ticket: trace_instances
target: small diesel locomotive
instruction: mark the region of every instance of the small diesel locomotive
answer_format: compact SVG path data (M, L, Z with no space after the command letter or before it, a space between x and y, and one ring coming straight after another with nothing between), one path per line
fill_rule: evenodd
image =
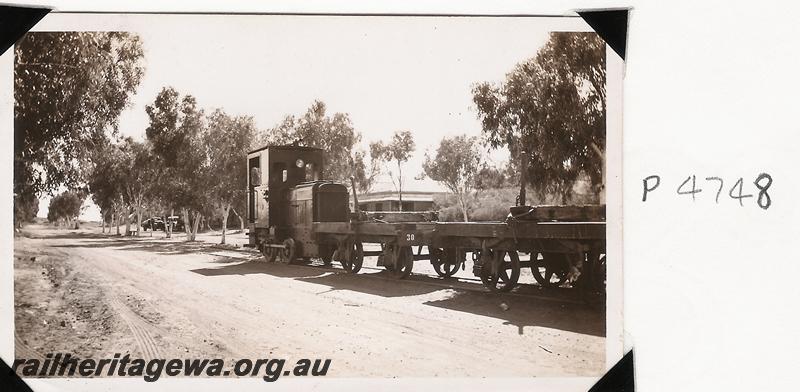
M267 261L289 263L302 259L319 258L328 266L334 260L340 262L347 272L358 273L366 256L378 256L378 264L398 278L410 276L415 260L429 260L439 276L448 277L464 266L467 255L471 254L474 272L491 291L509 291L516 285L522 266L529 266L539 285L554 286L581 276L582 286L597 292L604 291L605 267L605 206L511 206L509 216L504 222L437 222L433 213L399 212L359 212L357 195L353 194L352 211L348 187L344 184L324 179L324 158L322 149L293 145L263 147L248 153L247 207L249 246L260 250ZM379 245L380 250L364 251L364 243ZM427 248L427 254L422 253L423 247Z

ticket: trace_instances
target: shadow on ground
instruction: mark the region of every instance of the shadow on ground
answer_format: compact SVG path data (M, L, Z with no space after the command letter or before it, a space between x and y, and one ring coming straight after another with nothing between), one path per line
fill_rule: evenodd
M426 294L443 289L439 287L421 284L415 281L399 280L389 277L388 273L382 272L373 274L357 274L339 273L322 275L314 277L308 277L296 279L305 282L323 285L330 287L329 291L348 290L385 297L393 297L412 296Z
M329 272L323 269L311 268L303 266L274 263L256 262L244 262L240 259L236 259L239 263L234 264L232 263L219 267L194 269L189 271L205 276L241 275L262 274L283 278L309 278L323 275Z
M605 313L580 304L561 303L550 301L538 300L534 298L500 294L465 291L458 291L452 297L441 300L425 302L426 305L485 316L505 320L504 324L517 326L519 335L524 334L525 327L544 327L601 337L605 337Z
M217 251L226 251L248 253L241 250L232 250L215 248L216 244L199 241L177 241L174 239L170 239L143 237L122 237L87 234L88 235L68 235L48 236L43 238L54 239L74 239L78 240L87 239L79 242L55 244L50 245L55 248L114 248L124 251L147 251L167 255L174 255L189 254L201 252L209 253Z

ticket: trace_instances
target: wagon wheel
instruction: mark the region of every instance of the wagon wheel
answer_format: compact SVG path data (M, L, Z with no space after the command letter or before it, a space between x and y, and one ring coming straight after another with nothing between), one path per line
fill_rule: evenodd
M518 281L520 274L520 261L518 253L515 251L508 252L503 250L497 250L491 249L488 251L491 258L491 265L483 265L481 269L481 279L484 285L492 291L500 291L505 292L509 291L515 287ZM492 272L494 264L497 266L496 272ZM507 255L509 260L505 259Z
M394 266L389 264L384 264L383 266L385 270L390 272L394 271ZM378 261L379 263L383 262L384 255L379 255L378 257L379 261Z
M325 246L320 248L321 252L320 257L326 267L330 267L336 250L335 248L329 246Z
M348 241L347 246L347 254L343 255L341 262L343 268L349 273L355 273L359 272L362 266L364 257L363 250L363 244L359 241Z
M276 248L268 247L267 244L262 244L261 249L261 251L264 256L267 263L272 263L275 261L277 253Z
M456 249L451 249L443 250L440 248L430 248L429 251L431 258L431 263L438 276L443 277L450 277L457 272L460 264L458 263L447 263L448 259L456 260L455 255Z
M407 277L411 274L413 267L413 253L411 247L405 246L401 247L397 247L393 250L395 253L395 268L391 270L394 276L399 279L403 279Z
M540 261L533 252L531 257L536 259L531 261L531 271L534 278L541 287L557 287L564 281L569 271L569 263L565 254L557 253L542 253L543 258ZM554 282L553 278L557 279Z
M383 264L384 269L391 272L394 271L394 266L389 264L384 264L384 262L385 258L383 254L386 248L386 246L384 243L380 243L381 250L381 254L378 257L377 264L379 265Z
M284 247L281 252L281 260L283 263L290 264L295 261L296 253L296 248L294 240L291 238L287 238L283 243Z

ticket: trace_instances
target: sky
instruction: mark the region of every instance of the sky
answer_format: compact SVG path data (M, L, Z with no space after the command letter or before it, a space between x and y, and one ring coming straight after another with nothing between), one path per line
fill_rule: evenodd
M208 111L222 107L228 114L253 116L259 129L271 128L289 114L302 115L315 99L327 104L329 115L338 112L348 113L356 131L362 134L361 148L367 151L369 142L389 139L395 131L410 130L414 136L417 148L405 170L409 190L439 189L432 181L416 182L413 178L420 173L425 151L434 151L442 137L463 134L480 136L481 125L472 101L471 87L480 81L501 82L516 64L535 55L552 31L589 30L581 18L487 17L270 16L130 15L118 21L124 29L140 35L144 50L145 74L128 107L119 119L120 133L142 141L149 121L144 106L151 104L162 87L173 86L179 93L195 95L200 107ZM99 220L99 211L90 204L81 219ZM504 151L486 155L497 163L506 159ZM46 215L48 200L42 200L39 216ZM378 187L387 187L387 179L382 179Z

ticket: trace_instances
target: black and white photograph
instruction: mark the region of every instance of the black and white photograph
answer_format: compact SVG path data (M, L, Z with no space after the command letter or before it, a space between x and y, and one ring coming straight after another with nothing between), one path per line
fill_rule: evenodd
M619 221L621 204L618 156L620 152L622 58L578 16L249 15L63 14L50 16L16 43L13 50L13 259L14 371L26 378L134 378L154 383L170 378L250 378L271 382L301 378L418 378L499 379L600 378L622 354L621 261Z

